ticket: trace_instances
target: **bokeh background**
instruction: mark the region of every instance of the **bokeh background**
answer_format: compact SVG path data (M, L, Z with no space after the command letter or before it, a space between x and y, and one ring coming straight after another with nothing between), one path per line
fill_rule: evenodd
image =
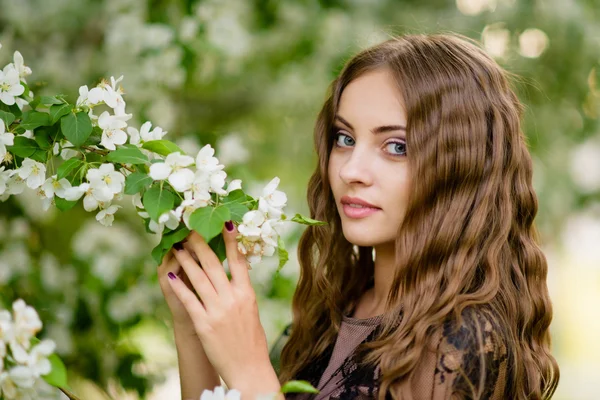
M352 53L395 34L454 31L479 40L503 67L519 76L515 84L526 109L524 127L534 159L534 181L539 200L538 224L549 265L548 283L554 307L553 348L561 369L561 379L555 399L599 399L600 368L600 193L600 3L596 0L209 0L0 0L0 67L11 61L14 50L19 50L34 73L27 80L35 94L66 94L74 102L79 85L93 86L103 77L124 75L127 109L135 115L129 126L137 127L148 120L168 131L168 137L191 154L207 142L214 146L230 177L241 178L245 189L254 195L275 175L281 178L280 188L288 194L287 214L306 213L306 185L316 161L312 141L313 124L329 83ZM45 324L42 335L54 339L69 371L70 383L83 399L179 399L176 354L168 315L156 279L156 273L149 252L158 239L146 233L128 200L111 228L104 228L79 206L68 212L42 212L37 197L21 196L0 204L0 308L6 308L18 297L35 306ZM271 344L291 317L290 302L298 276L296 245L303 228L291 222L283 235L290 252L290 263L275 276L276 260L266 260L251 272L268 338ZM60 394L47 393L47 398L60 398Z

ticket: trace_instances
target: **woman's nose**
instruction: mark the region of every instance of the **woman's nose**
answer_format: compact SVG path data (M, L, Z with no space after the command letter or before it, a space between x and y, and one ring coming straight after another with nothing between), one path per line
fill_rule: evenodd
M367 185L372 184L372 178L373 156L366 151L356 148L355 147L342 165L339 171L339 175L343 182L349 185L353 183L361 183Z

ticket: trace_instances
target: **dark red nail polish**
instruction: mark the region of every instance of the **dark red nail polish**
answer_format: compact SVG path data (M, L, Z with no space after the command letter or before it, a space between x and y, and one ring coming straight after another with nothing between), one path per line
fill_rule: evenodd
M174 275L172 272L170 272L166 275L168 275L169 279L174 280L176 279L175 273Z
M173 246L174 249L179 250L177 251L183 250L183 242L177 242L179 243L175 243Z
M234 227L233 223L230 219L230 221L227 221L225 224L227 231L231 232L232 230L233 232Z

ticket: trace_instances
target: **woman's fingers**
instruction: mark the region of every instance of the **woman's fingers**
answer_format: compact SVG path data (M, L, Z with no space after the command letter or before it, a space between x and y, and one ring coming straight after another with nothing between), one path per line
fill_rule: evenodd
M160 279L165 276L170 272L177 274L181 272L181 268L179 263L177 259L173 255L170 251L163 258L162 262L158 268L158 275Z
M186 247L188 246L192 249L199 261L203 270L209 278L217 293L222 295L229 296L230 292L230 284L222 264L214 252L201 236L197 232L193 231L187 238Z
M189 252L185 249L178 250L173 248L172 252L181 265L189 279L193 287L204 304L209 307L217 301L217 293L213 285L204 271L194 260Z
M179 300L183 305L187 311L191 319L195 326L201 321L206 320L206 311L204 307L193 292L186 286L184 282L171 272L167 275L170 286Z
M232 281L237 284L250 284L250 280L248 270L248 263L245 257L238 249L238 245L236 237L238 232L233 222L229 221L225 225L223 232L224 240L226 248L226 253L229 267L232 277Z

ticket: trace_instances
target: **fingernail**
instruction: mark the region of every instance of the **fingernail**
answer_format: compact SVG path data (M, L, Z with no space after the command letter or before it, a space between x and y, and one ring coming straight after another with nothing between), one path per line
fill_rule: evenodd
M230 221L227 221L225 224L227 231L231 232L232 230L233 232L234 227L233 223L230 219Z
M172 272L170 272L166 275L168 275L169 279L174 280L176 279L175 273L174 275Z
M175 243L173 246L174 249L179 250L177 251L183 250L183 243L181 242L177 242L179 243Z

